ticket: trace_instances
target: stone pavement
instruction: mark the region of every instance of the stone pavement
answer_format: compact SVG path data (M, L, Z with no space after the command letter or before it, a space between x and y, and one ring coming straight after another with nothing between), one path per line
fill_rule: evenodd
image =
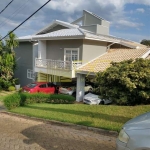
M115 150L115 142L116 138L112 136L108 136L92 132L92 131L83 130L79 130L63 126L53 125L49 123L45 123L41 121L34 120L29 118L29 119L21 117L14 116L4 113L0 112L0 150Z

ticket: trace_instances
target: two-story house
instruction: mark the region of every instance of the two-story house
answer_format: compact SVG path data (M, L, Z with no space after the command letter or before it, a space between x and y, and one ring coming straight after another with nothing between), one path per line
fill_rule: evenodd
M88 11L84 10L82 17L70 23L62 21L56 20L47 26L36 33L37 34L21 37L19 39L19 46L16 50L18 68L15 74L16 77L20 78L21 84L23 86L35 79L35 75L37 81L62 82L76 78L77 78L77 101L81 101L83 97L84 93L85 76L88 74L92 76L96 75L94 73L105 69L108 67L111 61L119 61L132 58L143 57L148 57L149 51L145 46L135 42L114 37L109 35L109 29L110 23L104 19ZM138 53L140 55L134 55ZM110 50L113 48L115 50Z

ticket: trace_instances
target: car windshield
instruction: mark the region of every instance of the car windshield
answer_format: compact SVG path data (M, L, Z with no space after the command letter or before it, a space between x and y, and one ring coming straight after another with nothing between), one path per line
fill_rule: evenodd
M26 86L29 88L33 88L38 85L35 83L31 83Z

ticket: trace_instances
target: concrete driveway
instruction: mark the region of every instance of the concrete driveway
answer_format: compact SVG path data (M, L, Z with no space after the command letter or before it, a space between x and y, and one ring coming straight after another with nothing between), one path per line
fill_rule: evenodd
M115 142L116 138L92 132L92 131L83 130L79 130L68 127L56 125L54 125L47 123L43 123L42 121L38 121L30 119L26 119L22 117L12 116L8 114L2 113L0 113L0 150L115 150Z

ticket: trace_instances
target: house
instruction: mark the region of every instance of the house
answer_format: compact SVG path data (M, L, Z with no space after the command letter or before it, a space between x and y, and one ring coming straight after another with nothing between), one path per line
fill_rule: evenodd
M109 66L111 61L118 61L126 60L131 58L135 59L140 57L144 58L148 57L150 52L148 48L141 44L109 35L109 29L110 23L104 19L88 11L84 10L82 17L79 18L71 23L66 22L58 20L53 21L53 22L33 35L26 36L18 38L19 42L19 47L15 50L17 59L18 68L15 74L16 77L20 78L22 87L23 86L35 80L40 81L61 82L68 81L72 79L77 79L77 101L82 101L84 93L85 78L88 73L92 78L96 72L105 70Z

